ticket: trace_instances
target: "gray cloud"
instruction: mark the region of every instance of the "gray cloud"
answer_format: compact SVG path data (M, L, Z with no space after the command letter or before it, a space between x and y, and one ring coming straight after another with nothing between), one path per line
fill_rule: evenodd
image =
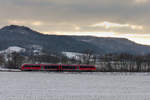
M87 0L0 0L0 11L1 27L8 24L16 24L27 25L32 27L40 31L48 31L52 32L57 31L62 32L60 31L66 32L70 31L74 32L75 31L79 31L78 26L82 32L86 32L90 31L91 32L112 31L119 33L150 33L150 28L149 30L150 22L149 24L150 12L149 14L150 5L149 1L145 0L143 2L139 0ZM89 27L90 25L100 23L105 21L107 21L111 23L126 24L137 25L143 26L143 30L134 30L130 28L125 27L117 28L113 28L107 29L104 27ZM43 24L34 24L37 22L41 22Z

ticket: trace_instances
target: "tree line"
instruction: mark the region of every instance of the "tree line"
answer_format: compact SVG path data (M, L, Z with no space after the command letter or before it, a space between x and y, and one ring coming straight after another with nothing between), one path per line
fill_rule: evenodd
M37 54L32 53L34 52L28 53L22 53L14 52L7 54L0 54L0 66L7 68L11 68L15 69L20 68L22 64L27 63L39 64L43 63L56 64L79 64L94 65L97 67L97 71L106 72L150 72L150 54L146 55L134 55L126 53L113 53L101 55L95 54L94 53L92 50L86 50L82 52L82 55L77 55L78 57L77 59L76 57L70 58L65 55L61 53L42 52L43 53Z
M115 53L113 54L107 54L102 57L99 59L100 61L97 65L98 69L97 69L98 71L111 72L150 72L150 54L146 55L134 55L126 53L117 54Z

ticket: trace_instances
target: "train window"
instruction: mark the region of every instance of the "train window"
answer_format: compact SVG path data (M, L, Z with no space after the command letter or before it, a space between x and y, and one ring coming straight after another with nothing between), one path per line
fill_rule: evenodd
M24 67L38 67L39 69L40 65L24 65Z
M76 66L62 66L62 69L76 69Z
M96 68L93 66L80 66L80 68Z
M47 69L58 69L59 66L53 65L45 65L44 68Z

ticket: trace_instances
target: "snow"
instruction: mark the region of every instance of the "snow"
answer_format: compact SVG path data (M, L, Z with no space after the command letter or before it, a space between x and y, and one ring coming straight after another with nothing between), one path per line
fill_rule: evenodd
M25 52L26 49L16 46L11 46L9 47L5 50L0 51L0 54L3 54L6 61L8 61L8 55L15 52L20 53L21 52Z
M2 67L0 67L0 71L2 71L9 70Z
M9 54L7 53L20 52L25 52L25 49L20 47L14 46L12 46L6 49L7 50L0 51L0 53L6 53Z
M71 73L65 72L67 73L41 72L0 72L0 96L1 100L150 100L150 74L148 73L131 73L133 74L127 73Z
M80 56L84 55L82 53L72 52L63 52L61 53L65 55L69 58L81 59L80 58Z
M18 72L22 70L18 69L11 69L5 68L0 66L0 71L4 71L13 72Z

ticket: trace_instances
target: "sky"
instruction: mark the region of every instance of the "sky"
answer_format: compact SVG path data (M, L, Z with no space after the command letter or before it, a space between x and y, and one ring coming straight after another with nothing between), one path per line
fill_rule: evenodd
M20 25L27 26L35 30L45 34L69 35L87 35L103 37L116 37L127 38L138 43L144 44L146 45L150 45L150 0L0 0L0 27L3 27L7 25Z

